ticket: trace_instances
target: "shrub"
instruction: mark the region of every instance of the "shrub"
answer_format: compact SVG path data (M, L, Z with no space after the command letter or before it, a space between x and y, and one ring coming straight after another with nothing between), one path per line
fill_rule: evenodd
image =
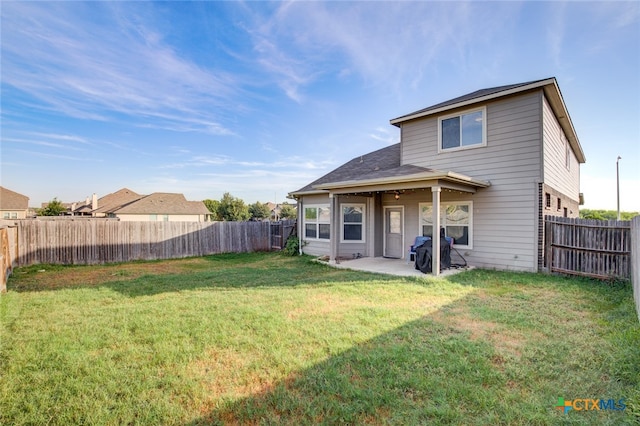
M300 244L300 240L298 237L294 236L290 236L287 240L284 248L282 251L285 255L290 256L295 256L299 254Z

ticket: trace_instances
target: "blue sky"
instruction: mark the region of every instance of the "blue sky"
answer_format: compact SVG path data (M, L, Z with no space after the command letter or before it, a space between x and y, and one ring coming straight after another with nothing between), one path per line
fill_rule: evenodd
M556 76L587 159L581 170L581 188L588 208L616 209L616 157L620 155L621 209L640 211L640 35L640 2L197 2L1 2L1 185L28 196L33 207L54 197L66 202L82 200L96 192L100 197L124 187L143 194L155 192L182 192L189 200L219 199L225 191L248 202L282 201L287 194L353 158L399 141L399 131L388 120L478 89Z

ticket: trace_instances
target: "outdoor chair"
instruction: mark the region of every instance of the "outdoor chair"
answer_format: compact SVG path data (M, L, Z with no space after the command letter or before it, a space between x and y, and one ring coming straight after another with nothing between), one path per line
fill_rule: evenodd
M414 257L416 253L415 249L420 246L424 244L427 241L431 239L430 237L426 236L417 236L415 239L414 244L410 246L407 258L407 263L414 261Z

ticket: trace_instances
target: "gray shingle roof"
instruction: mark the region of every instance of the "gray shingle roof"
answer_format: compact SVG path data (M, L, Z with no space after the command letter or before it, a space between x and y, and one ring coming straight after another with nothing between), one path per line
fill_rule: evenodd
M545 81L550 79L541 79L543 80L538 80L526 82L483 89L472 92L425 108L396 118L391 120L393 122L397 120L402 120L403 118L426 113L432 110L436 110L461 103L473 100L474 99L496 94L521 87Z
M292 192L292 194L303 192L315 191L314 186L327 183L336 182L341 182L353 180L363 180L388 177L403 176L420 172L429 171L431 169L410 165L400 165L400 143L392 145L355 158L307 185L297 191Z
M28 203L29 199L28 197L0 186L0 209L5 210L24 210L28 209Z
M198 215L210 213L202 201L187 201L183 194L175 193L155 193L145 196L126 205L112 212L119 214L169 214Z

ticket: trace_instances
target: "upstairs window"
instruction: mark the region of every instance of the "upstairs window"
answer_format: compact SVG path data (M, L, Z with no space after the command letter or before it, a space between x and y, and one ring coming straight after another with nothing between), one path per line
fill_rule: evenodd
M486 145L486 107L481 109L473 110L460 114L438 117L439 151L443 151L456 150Z

